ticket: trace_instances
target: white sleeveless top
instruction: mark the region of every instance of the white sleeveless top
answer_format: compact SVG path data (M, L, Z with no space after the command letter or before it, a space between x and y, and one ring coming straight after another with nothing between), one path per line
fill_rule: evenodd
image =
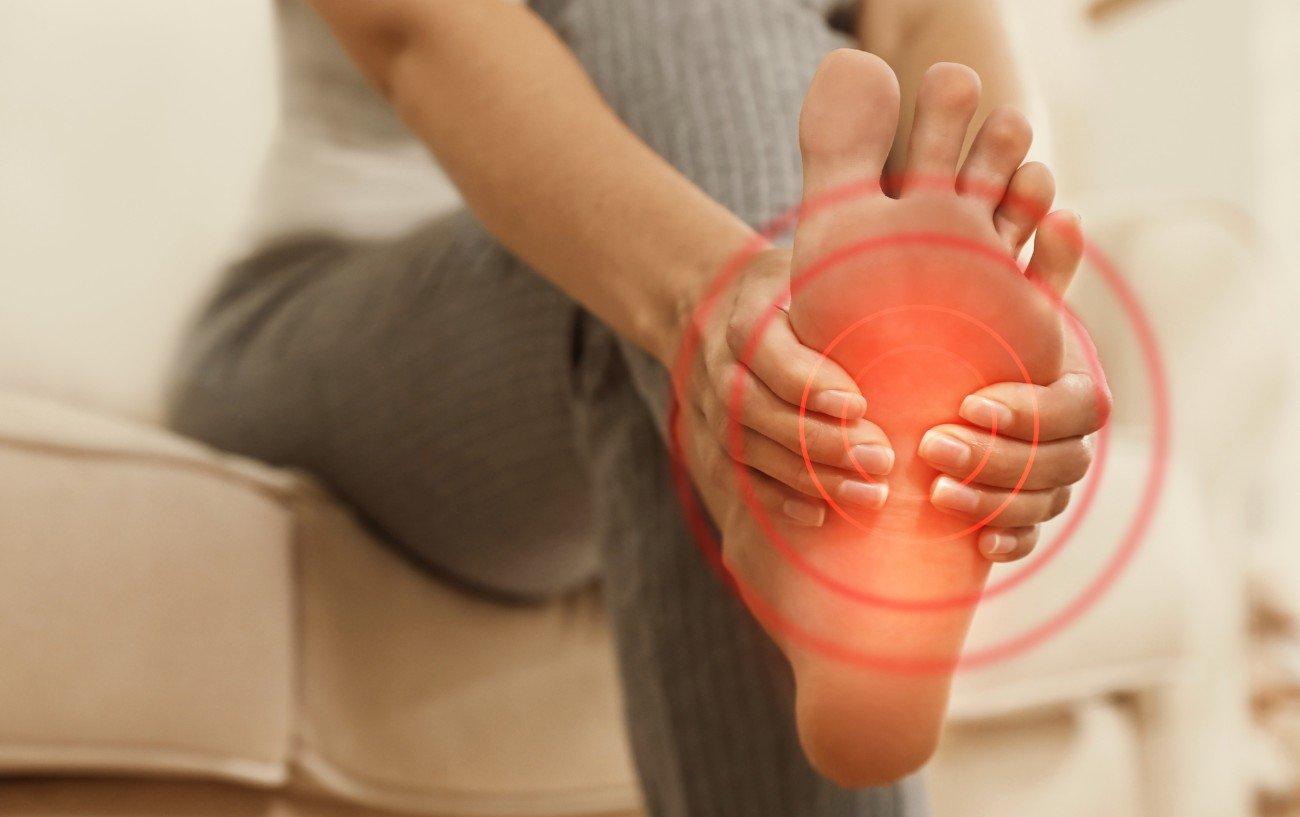
M421 142L405 128L384 98L362 77L322 19L302 0L276 0L280 58L281 108L279 125L265 160L254 203L248 237L256 247L289 235L323 231L348 237L382 237L400 234L424 219L458 205L460 197Z

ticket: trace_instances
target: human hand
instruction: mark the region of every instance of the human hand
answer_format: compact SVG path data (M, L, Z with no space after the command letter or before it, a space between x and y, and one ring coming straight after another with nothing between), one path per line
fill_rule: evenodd
M1094 457L1094 434L1106 423L1113 401L1104 376L1099 380L1091 362L1096 357L1089 340L1067 331L1064 372L1055 382L1044 386L1008 382L990 385L964 398L958 415L972 425L942 424L927 431L919 446L919 455L942 473L932 484L931 501L939 509L975 520L982 519L1002 505L1025 471L1032 451L1034 459L1020 491L980 534L978 542L981 553L994 562L1015 561L1031 553L1038 540L1040 524L1062 513L1069 504L1072 485L1084 477ZM1039 422L1038 443L1035 451L1032 441L1036 400ZM987 461L969 485L959 484L987 457ZM996 426L996 435L985 430Z
M717 445L748 470L759 499L797 524L818 527L826 520L826 504L809 471L809 461L823 489L837 501L866 508L880 508L887 498L886 482L861 480L853 464L869 475L887 475L894 462L893 450L880 427L864 419L867 405L853 379L832 361L797 340L783 306L788 303L791 274L791 251L774 247L756 254L699 329L701 338L693 376L679 397L696 412ZM801 433L799 408L806 388L809 396ZM773 304L782 305L764 326L763 322Z

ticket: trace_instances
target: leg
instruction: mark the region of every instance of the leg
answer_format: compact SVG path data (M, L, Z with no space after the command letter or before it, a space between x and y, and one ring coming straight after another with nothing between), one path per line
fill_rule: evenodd
M663 375L648 359L616 342L602 327L593 325L586 339L583 365L584 423L596 483L608 487L598 497L597 516L604 548L604 591L618 645L632 745L650 814L656 817L715 817L901 817L924 814L924 793L918 778L890 787L849 791L814 773L799 744L795 726L793 681L788 664L743 606L715 577L689 534L678 503L656 408L664 404Z
M532 7L553 26L584 66L608 103L641 139L705 191L752 224L763 222L799 201L801 171L797 127L800 104L821 58L830 50L852 44L848 36L830 27L822 10L844 4L835 0L558 0L531 0Z
M686 530L673 489L660 430L667 391L663 372L635 350L617 346L596 329L588 334L586 370L590 437L597 484L611 488L601 496L607 594L619 645L633 746L653 815L744 815L900 815L921 813L923 799L916 782L863 792L840 789L813 772L800 749L794 723L792 679L784 660L735 598L714 578ZM799 200L802 179L796 127L802 98L822 56L843 42L810 4L791 0L561 0L535 3L582 60L607 99L642 138L717 199L755 223Z
M597 569L597 548L590 532L590 490L575 447L571 372L577 306L505 253L465 212L426 225L403 240L365 243L317 239L293 242L260 254L236 268L190 340L171 401L171 423L181 431L235 452L311 471L359 510L381 535L438 576L503 596L526 599L550 596L592 579Z

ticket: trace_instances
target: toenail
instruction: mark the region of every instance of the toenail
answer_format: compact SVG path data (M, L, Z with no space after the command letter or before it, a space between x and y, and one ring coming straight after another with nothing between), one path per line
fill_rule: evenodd
M978 491L967 485L963 485L948 476L941 476L935 482L932 490L931 499L936 506L963 513L972 513L976 511L980 502L980 495Z
M823 524L825 517L825 508L819 503L796 499L787 499L783 504L782 509L786 516L800 524L817 528Z
M865 415L867 406L865 398L860 395L848 392L833 390L821 391L813 397L809 404L810 408L819 413L838 418L849 419L859 419Z
M930 431L925 434L919 446L919 453L926 460L932 464L945 467L959 468L967 464L971 456L970 448L966 444L955 438L938 432Z
M840 485L838 492L840 497L844 502L863 507L872 508L879 508L884 505L888 495L888 485L879 482L871 483L854 480L847 480Z
M884 475L889 473L893 466L894 460L894 453L891 448L877 444L861 444L853 447L850 452L851 468L854 463L867 474L876 475Z
M993 556L1005 555L1012 552L1016 546L1016 538L1012 535L1004 533L986 533L981 535L979 544L981 549L986 555Z
M981 396L969 395L963 401L959 410L959 416L975 425L986 428L1006 429L1013 420L1013 414L1009 407L999 402Z

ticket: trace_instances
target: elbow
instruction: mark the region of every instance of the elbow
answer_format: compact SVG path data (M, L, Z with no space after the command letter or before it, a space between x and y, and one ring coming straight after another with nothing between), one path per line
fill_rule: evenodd
M414 53L425 59L431 47L455 35L457 26L474 13L483 14L481 7L487 2L456 4L386 0L357 4L349 0L311 0L312 4L324 19L364 76L390 102L401 92L401 74Z
M357 54L356 62L366 77L381 95L395 106L403 103L409 84L404 78L407 74L424 70L420 64L429 61L429 45L438 41L432 29L437 27L435 16L428 13L405 13L377 19L367 38L370 47L365 52Z

